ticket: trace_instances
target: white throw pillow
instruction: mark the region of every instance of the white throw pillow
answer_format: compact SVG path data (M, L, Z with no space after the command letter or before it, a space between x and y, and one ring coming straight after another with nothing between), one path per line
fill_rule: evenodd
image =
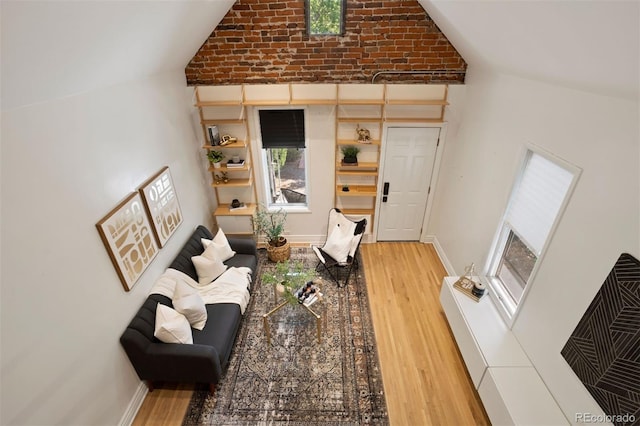
M228 268L217 254L217 248L211 244L200 256L195 256L191 258L198 275L198 280L200 285L206 285L210 283L223 273Z
M207 312L205 304L202 298L196 289L181 281L176 286L172 302L175 310L185 316L189 322L192 328L199 330L203 329L207 320Z
M159 303L157 306L154 336L164 343L177 343L192 344L193 340L191 328L189 323L186 317L173 309L165 305Z
M206 252L206 249L212 246L216 248L216 252L218 256L223 262L233 257L237 253L232 250L230 246L227 237L220 227L217 233L213 240L210 240L202 238L201 241Z

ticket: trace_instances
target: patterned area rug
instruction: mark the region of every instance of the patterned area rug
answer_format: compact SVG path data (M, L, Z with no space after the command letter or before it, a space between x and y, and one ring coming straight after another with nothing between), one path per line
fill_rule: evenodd
M194 391L183 425L228 425L279 424L298 425L321 424L357 425L366 424L387 425L388 419L363 269L354 270L347 286L338 288L325 271L317 272L325 281L323 302L313 305L312 309L322 315L322 341L317 341L316 320L304 307L287 305L269 318L271 344L267 345L262 316L276 305L272 286L261 284L260 275L276 265L266 260L266 250L259 250L259 272L256 277L250 303L243 319L240 331L231 355L228 368L213 397L204 386ZM318 260L309 248L292 248L291 260L302 260L309 269L315 268Z

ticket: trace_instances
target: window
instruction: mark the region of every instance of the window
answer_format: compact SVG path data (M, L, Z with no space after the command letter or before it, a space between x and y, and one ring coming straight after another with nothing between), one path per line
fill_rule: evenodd
M346 0L305 0L305 12L307 24L307 31L309 35L342 35L344 32L344 24L345 6Z
M529 148L526 153L520 175L513 189L502 221L500 225L489 262L488 271L489 283L494 294L507 317L511 319L516 312L519 304L523 299L526 290L534 278L536 269L579 174L579 169L543 153Z
M305 131L304 110L300 109L274 110L264 109L259 111L259 117L262 145L262 156L265 193L268 207L308 207L307 197L308 193L307 181Z

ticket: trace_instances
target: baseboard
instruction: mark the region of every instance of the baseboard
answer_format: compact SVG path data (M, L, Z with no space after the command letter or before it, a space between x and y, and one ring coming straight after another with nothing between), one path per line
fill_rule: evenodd
M433 244L437 254L441 262L445 268L449 276L457 276L454 267L448 259L444 250L440 244L436 236L434 235L429 235L424 238L423 242Z
M148 388L145 383L141 381L129 404L118 425L121 426L130 426L133 422L148 392Z

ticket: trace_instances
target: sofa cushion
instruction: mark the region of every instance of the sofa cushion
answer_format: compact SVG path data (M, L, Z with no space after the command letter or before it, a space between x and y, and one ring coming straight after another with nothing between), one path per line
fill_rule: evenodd
M202 238L201 242L205 250L209 249L212 247L214 248L217 254L222 260L223 262L228 260L232 258L237 252L233 251L226 236L220 227L217 233L213 240Z
M170 268L178 270L190 276L193 280L198 281L198 276L195 267L192 262L191 257L199 255L203 253L203 247L201 243L201 238L211 239L214 237L206 227L199 225L185 244L169 267Z
M202 255L192 257L191 259L195 267L198 277L199 284L204 286L210 283L220 276L227 268L227 267L219 256L218 252L215 246L211 245L204 251Z
M193 339L190 325L186 317L173 309L162 304L158 304L156 312L155 327L154 335L161 341L165 343L180 343L189 344L193 343Z
M180 281L176 286L173 298L173 305L175 310L185 316L193 328L200 330L204 329L207 319L207 313L205 304L202 298L196 290L184 282Z
M193 330L193 343L212 346L218 351L221 366L224 368L228 359L235 340L236 334L239 328L242 316L239 305L232 303L222 303L206 305L208 318L206 327L202 330Z
M253 255L247 254L242 254L238 253L233 257L224 263L230 267L246 267L250 268L253 274L255 274L257 265L257 257Z

